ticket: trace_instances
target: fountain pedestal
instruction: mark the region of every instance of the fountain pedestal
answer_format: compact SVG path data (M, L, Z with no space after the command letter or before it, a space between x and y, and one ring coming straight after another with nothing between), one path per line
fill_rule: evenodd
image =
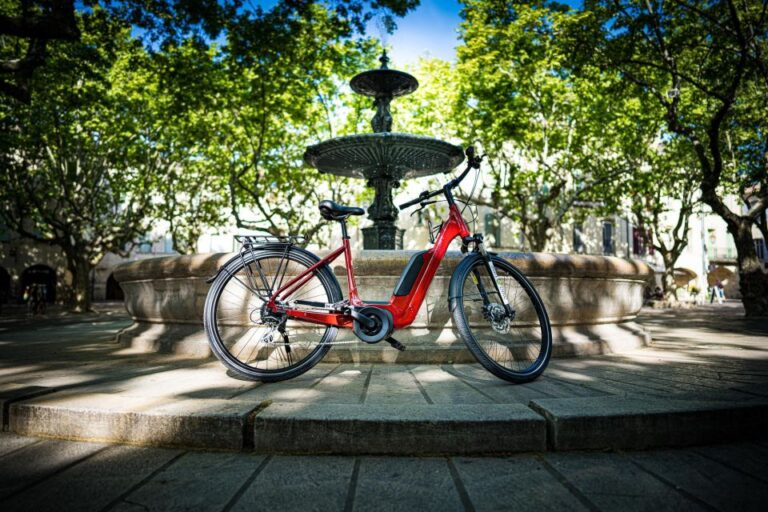
M398 228L394 223L377 222L372 226L362 228L363 238L363 246L368 250L403 250L403 242L404 230Z

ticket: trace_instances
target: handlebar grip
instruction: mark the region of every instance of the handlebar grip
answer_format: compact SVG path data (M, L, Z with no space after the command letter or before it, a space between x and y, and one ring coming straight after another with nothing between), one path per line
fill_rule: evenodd
M400 205L399 206L399 210L403 210L414 205L419 204L422 200L420 196L419 198L409 201Z

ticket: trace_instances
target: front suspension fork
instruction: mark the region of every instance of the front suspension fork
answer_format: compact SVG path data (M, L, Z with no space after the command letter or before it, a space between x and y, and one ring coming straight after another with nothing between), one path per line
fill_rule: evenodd
M493 263L493 259L483 244L483 235L477 234L473 236L464 237L461 242L461 252L466 254L470 243L474 243L475 247L474 252L479 253L482 258L486 268L491 277L491 282L494 288L501 298L501 302L504 306L504 310L509 318L515 318L515 312L510 305L503 287L499 281L499 275L496 271L496 267ZM478 271L473 268L472 276L477 286L477 290L483 299L483 305L488 306L491 302L488 297L488 293Z
M514 318L515 312L510 305L503 286L499 281L498 275L491 255L486 250L483 243L481 235L475 235L476 246L475 251L480 254L491 277L491 281L496 292L500 297L506 313L509 318ZM484 305L489 305L490 301L488 298L488 294L477 270L473 270L474 277L477 283L478 289L483 299Z

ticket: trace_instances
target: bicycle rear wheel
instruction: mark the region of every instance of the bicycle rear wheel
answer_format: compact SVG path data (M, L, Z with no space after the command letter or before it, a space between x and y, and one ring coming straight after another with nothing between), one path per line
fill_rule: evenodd
M305 251L293 248L286 252L284 248L257 250L233 260L222 269L212 284L207 296L204 311L204 323L212 351L225 366L245 378L267 382L289 379L304 373L320 361L330 348L337 333L336 327L308 323L282 317L267 310L266 303L276 290L317 262L317 258ZM326 265L314 270L310 280L288 296L286 302L298 300L327 304L339 301L342 297L338 282Z
M454 323L470 351L480 364L497 377L516 383L530 382L542 374L550 359L552 347L551 326L542 301L531 283L519 270L502 258L492 257L501 291L505 294L513 313L512 317L507 313L484 259L478 255L468 264L459 268L451 284L451 307Z

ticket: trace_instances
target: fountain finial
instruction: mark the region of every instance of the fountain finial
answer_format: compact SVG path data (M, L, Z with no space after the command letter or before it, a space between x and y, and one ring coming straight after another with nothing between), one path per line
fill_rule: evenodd
M388 58L386 48L384 48L381 56L378 61L382 64L381 65L380 69L388 69L388 64L390 61L389 56Z
M375 133L392 132L392 118L390 110L390 103L393 98L409 94L418 88L418 81L410 74L388 68L389 58L385 47L380 57L381 67L361 73L352 78L350 85L355 92L374 98L373 106L377 111L370 123Z

